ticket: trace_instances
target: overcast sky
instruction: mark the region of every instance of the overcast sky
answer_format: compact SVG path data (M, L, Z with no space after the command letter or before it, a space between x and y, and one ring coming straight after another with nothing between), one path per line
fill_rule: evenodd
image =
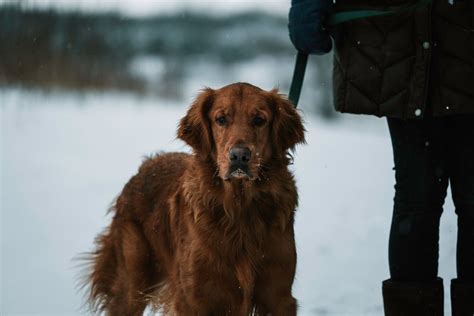
M236 12L252 10L261 10L276 13L283 15L287 13L291 0L0 0L0 4L13 3L20 3L24 5L30 5L42 7L52 7L66 9L73 9L78 8L82 10L101 11L114 10L129 16L143 16L175 12L186 10L193 10L204 11L217 14L226 14Z

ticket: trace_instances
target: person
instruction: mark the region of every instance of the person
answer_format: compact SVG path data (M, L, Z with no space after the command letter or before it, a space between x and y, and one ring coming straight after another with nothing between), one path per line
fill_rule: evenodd
M389 257L390 279L382 282L382 289L385 315L443 315L443 280L438 276L439 228L443 206L449 182L458 220L457 243L457 278L451 281L451 308L454 316L474 316L474 1L470 0L336 0L292 0L289 16L289 35L294 46L303 53L321 55L329 52L334 44L333 89L335 109L341 112L376 115L387 119L393 150L395 168L395 190L393 214L389 240ZM363 10L388 10L395 10L394 14L356 19L333 26L328 23L331 14L344 11Z

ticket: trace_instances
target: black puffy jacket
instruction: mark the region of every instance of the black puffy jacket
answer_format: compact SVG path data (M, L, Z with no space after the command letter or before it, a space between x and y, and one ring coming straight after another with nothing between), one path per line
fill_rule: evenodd
M421 118L427 115L440 116L458 114L474 114L474 0L455 0L453 6L446 0L433 0L433 4L389 16L366 18L345 23L337 26L338 36L335 46L333 82L335 107L338 111L353 113L404 118ZM415 0L336 0L336 11L376 9L381 10L392 9L398 6L418 2Z

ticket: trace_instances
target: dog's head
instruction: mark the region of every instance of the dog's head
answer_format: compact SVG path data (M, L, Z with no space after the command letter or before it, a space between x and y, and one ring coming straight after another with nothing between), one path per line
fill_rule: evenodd
M277 90L265 91L246 83L235 83L217 90L207 88L198 96L179 125L178 136L193 148L196 155L213 161L217 167L219 177L226 181L237 180L254 180L258 178L264 167L274 162L287 161L288 150L293 150L296 144L304 142L304 129L300 116L291 103L282 97Z

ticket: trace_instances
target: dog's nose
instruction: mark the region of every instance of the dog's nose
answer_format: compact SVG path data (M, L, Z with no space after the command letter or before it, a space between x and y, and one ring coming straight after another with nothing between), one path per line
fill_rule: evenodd
M251 157L251 152L249 148L245 147L235 147L229 150L229 158L232 163L240 163L247 164L249 161Z

